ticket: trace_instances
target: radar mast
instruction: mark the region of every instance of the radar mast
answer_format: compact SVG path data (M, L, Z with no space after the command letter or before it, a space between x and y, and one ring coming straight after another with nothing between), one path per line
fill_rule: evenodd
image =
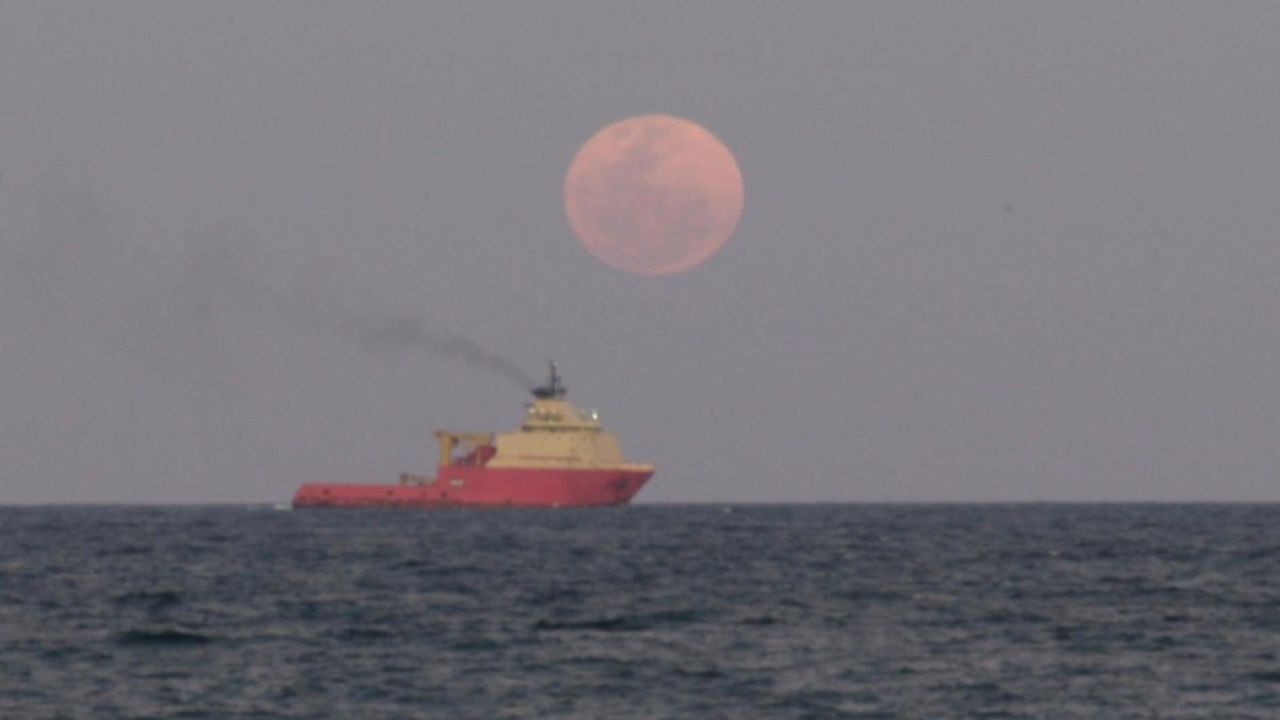
M533 388L531 391L534 396L539 399L549 399L562 397L567 393L567 389L562 383L562 379L558 373L554 361L549 361L549 372L547 381L544 385Z

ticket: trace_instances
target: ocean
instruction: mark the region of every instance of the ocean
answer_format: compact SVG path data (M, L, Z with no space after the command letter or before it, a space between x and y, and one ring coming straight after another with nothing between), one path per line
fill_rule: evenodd
M0 718L1280 718L1280 505L1030 505L635 506L594 510L287 511L264 507L0 507Z

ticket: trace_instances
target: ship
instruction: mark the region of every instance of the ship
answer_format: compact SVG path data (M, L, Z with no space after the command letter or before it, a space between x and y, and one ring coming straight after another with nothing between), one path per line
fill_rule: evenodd
M298 488L291 503L294 508L343 508L546 507L583 507L627 504L653 475L654 465L625 461L616 437L602 427L598 413L577 408L566 400L567 391L553 361L546 383L531 390L534 399L526 404L522 422L516 431L484 433L434 430L439 452L435 477L401 473L397 483L375 484L305 483Z

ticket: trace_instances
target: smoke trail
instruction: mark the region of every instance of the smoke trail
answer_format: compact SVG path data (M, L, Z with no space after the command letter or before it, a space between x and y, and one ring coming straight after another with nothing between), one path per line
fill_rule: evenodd
M330 283L314 278L300 282L288 292L256 274L260 267L242 243L233 242L216 233L215 242L196 242L180 282L183 302L159 304L173 315L171 325L191 336L193 341L205 341L204 332L223 319L237 325L273 316L296 327L313 329L339 341L353 344L370 354L422 352L503 376L527 391L538 384L515 361L494 352L460 333L433 329L409 313L359 307L350 301L334 295Z
M419 350L495 372L517 383L526 390L538 384L515 362L481 346L471 339L456 333L441 333L429 331L415 318L405 315L394 315L381 318L348 318L343 324L343 330L368 352Z

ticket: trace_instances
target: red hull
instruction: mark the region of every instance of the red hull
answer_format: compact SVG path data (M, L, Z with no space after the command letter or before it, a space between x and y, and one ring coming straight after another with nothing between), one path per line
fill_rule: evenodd
M532 468L494 468L449 466L440 468L437 481L424 485L387 484L383 485L310 483L300 486L293 499L294 508L412 507L423 508L469 506L569 507L627 504L651 476L652 470L608 469L581 470Z

